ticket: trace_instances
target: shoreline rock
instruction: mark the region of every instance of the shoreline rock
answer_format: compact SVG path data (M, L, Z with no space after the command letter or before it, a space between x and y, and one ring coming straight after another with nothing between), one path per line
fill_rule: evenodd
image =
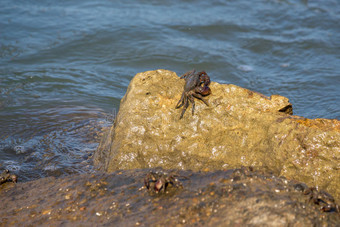
M317 198L321 198L327 202L318 204L318 200L311 198L313 192L304 184L268 174L255 171L248 168L242 168L224 171L206 172L179 171L175 169L173 173L186 177L181 180L183 188L169 187L168 193L152 194L144 186L143 178L151 171L159 171L159 169L145 169L123 170L112 173L78 174L59 178L49 177L28 182L15 184L11 183L11 187L0 190L0 226L16 226L24 224L26 226L113 226L174 226L178 225L195 226L256 225L291 226L336 226L340 221L340 217L337 205L333 202L332 197L327 194L317 194ZM329 206L329 212L323 212Z
M166 169L213 170L236 168L243 166L251 166L256 169L264 169L272 172L277 175L300 181L332 193L339 201L340 197L340 124L338 120L318 119L313 120L292 115L292 106L288 99L278 95L267 96L230 84L220 84L212 82L210 86L212 94L206 97L209 108L197 99L195 115L191 115L191 111L186 112L183 119L179 120L181 109L175 109L176 104L180 98L183 90L184 82L173 72L165 70L158 70L139 73L133 78L121 103L115 123L109 130L106 137L102 141L95 155L95 165L109 173L121 169L128 169L162 167Z

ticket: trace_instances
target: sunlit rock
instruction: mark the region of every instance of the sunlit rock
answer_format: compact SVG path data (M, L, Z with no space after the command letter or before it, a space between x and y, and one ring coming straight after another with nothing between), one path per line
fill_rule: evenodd
M179 119L182 110L175 107L182 94L184 83L174 72L163 70L157 70L137 74L132 80L125 95L122 99L118 115L114 124L100 145L95 157L95 163L110 172L120 169L147 168L160 166L167 169L213 170L248 166L268 170L278 175L282 175L290 179L295 179L327 190L334 193L335 197L340 198L340 122L336 120L318 119L312 120L292 115L292 106L287 98L277 95L267 96L230 84L220 84L212 82L210 86L212 94L204 98L209 102L209 107L197 99L195 114L191 115L191 104L184 115L183 119ZM214 80L213 74L209 76Z

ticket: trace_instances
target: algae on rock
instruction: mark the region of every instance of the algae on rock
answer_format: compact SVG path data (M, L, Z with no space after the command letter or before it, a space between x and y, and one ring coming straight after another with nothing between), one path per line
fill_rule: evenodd
M165 70L156 70L137 74L132 80L125 95L122 99L117 117L113 126L109 129L108 136L103 139L95 155L95 163L110 172L120 169L162 167L168 169L210 170L236 168L243 166L266 169L276 174L301 181L325 189L334 194L336 198L340 199L340 122L336 120L318 119L313 120L292 115L292 106L287 98L277 95L267 96L230 84L220 84L212 82L210 86L213 93L205 98L209 102L209 107L200 101L196 99L196 110L193 116L189 110L180 121L181 109L175 109L176 104L180 98L183 90L184 82L173 72Z

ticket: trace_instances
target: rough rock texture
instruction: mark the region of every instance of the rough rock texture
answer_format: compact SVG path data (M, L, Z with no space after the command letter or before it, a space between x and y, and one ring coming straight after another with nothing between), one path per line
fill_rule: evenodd
M277 95L267 96L230 84L220 84L212 82L210 86L212 94L206 97L210 105L209 107L197 99L195 115L192 117L190 104L183 118L179 120L181 109L174 109L182 94L184 83L174 72L163 70L157 70L137 74L132 80L125 95L121 101L120 109L114 124L102 142L95 156L95 162L109 172L121 169L146 168L159 166L168 169L185 169L198 170L207 169L211 170L233 168L237 168L241 166L251 166L257 169L267 169L278 175L297 180L316 186L333 194L336 198L340 200L340 122L336 120L318 119L313 120L291 115L292 107L287 98Z
M340 222L340 216L337 208L329 195L322 196L327 203L318 205L310 197L307 185L268 174L252 171L246 168L233 170L209 172L176 171L175 173L187 178L182 180L183 188L168 187L168 193L158 194L149 193L143 186L143 179L150 170L132 170L118 171L111 174L98 173L91 175L86 174L69 176L57 179L53 177L46 178L24 183L6 183L8 187L1 189L4 185L0 185L0 226L161 226L302 226L337 226ZM332 209L328 212L323 212L321 207L327 204L331 205Z

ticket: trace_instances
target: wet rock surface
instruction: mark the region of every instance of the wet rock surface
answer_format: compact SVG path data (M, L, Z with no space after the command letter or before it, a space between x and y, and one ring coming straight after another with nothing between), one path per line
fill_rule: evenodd
M132 80L125 95L121 101L120 109L115 122L101 143L95 155L95 162L101 169L111 172L121 169L145 168L162 167L166 169L215 170L245 166L268 170L278 175L297 180L330 192L339 200L340 196L340 122L336 120L318 119L314 120L292 115L292 105L287 98L277 95L267 96L230 84L220 84L211 82L210 87L212 94L206 97L209 106L196 99L196 107L194 116L189 110L184 114L183 119L179 119L182 109L175 109L176 103L180 100L185 81L180 79L174 72L163 70L157 70L137 74ZM213 82L213 75L209 75Z
M146 226L183 225L187 226L200 225L218 226L235 225L308 226L337 226L340 222L340 217L336 205L329 194L320 193L314 189L310 190L305 184L268 174L252 170L244 167L239 169L223 170L212 172L196 172L179 170L167 171L161 169L123 170L109 174L105 173L99 173L92 175L74 175L58 179L51 177L24 183L19 183L14 186L0 191L0 226L17 225L24 223L28 226L49 225L63 225L67 226L84 225ZM155 194L144 187L144 180L150 171L160 171L187 177L180 179L183 187L168 187L167 192ZM310 197L312 191L318 194L318 198L334 208L327 213L322 207L326 204L318 203Z

